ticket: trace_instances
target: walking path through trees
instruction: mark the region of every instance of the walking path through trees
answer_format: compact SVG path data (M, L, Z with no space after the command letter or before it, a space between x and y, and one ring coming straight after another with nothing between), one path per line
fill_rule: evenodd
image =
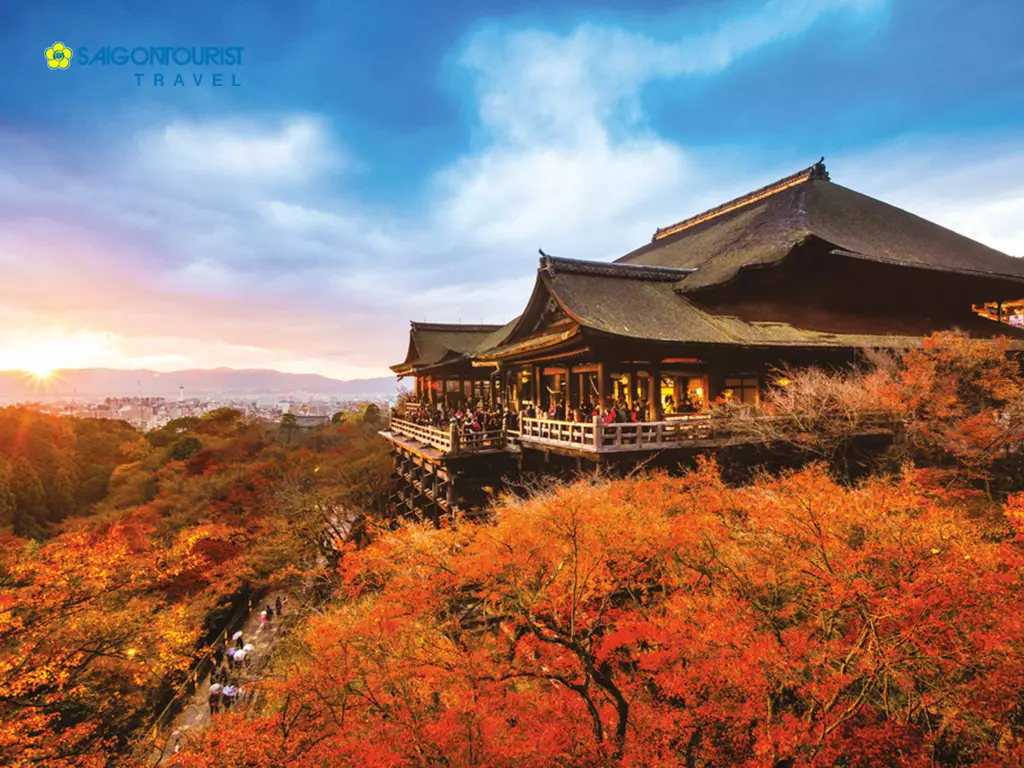
M243 642L254 647L248 655L245 666L232 671L230 681L247 695L237 697L233 709L250 707L258 696L255 686L284 627L291 624L309 602L313 585L308 579L301 589L295 591L281 590L271 592L252 604L249 612L241 628ZM195 690L190 700L173 720L169 736L163 744L156 737L153 757L157 765L163 765L172 758L178 747L189 738L189 734L210 724L212 718L209 702L209 693L212 682L210 674L206 674ZM318 558L318 565L323 568L329 562L326 553L337 553L340 543L351 536L360 514L331 506L320 511L323 519ZM262 626L260 614L265 606L275 607L274 618ZM283 615L278 615L276 606L279 597L283 604ZM237 629L232 628L226 632L229 645Z
M244 643L251 643L255 649L248 656L248 664L232 672L232 682L239 688L245 687L251 696L253 684L258 678L286 619L292 611L298 611L297 601L285 591L269 593L253 606L241 629ZM190 731L207 726L211 721L210 707L208 702L211 679L208 673L197 687L193 696L174 720L170 736L163 748L158 764L163 764L175 753L177 746L187 738ZM284 603L284 617L276 615L262 627L260 613L266 605L274 606L279 596ZM249 699L234 706L249 706L254 699ZM227 638L230 644L232 631Z

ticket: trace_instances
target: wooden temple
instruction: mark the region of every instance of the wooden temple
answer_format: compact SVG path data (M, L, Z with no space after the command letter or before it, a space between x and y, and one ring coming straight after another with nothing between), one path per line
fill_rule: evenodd
M957 329L977 337L1008 336L1024 347L1024 259L1012 257L888 204L832 182L821 162L720 206L657 230L649 242L610 263L542 255L533 291L521 315L505 326L412 324L407 359L391 369L416 381L412 409L422 412L468 403L513 412L515 427L484 439L457 435L458 429L418 424L398 413L385 435L406 459L426 445L437 467L473 454L472 439L482 452L522 455L534 450L599 459L603 455L712 446L722 438L711 433L707 409L716 399L755 404L768 387L782 385L776 370L805 365L835 366L852 363L865 348L910 348L935 331ZM621 404L643 411L642 424L607 424L570 418L575 411ZM441 512L460 507L458 491L447 494ZM559 418L545 418L554 407Z

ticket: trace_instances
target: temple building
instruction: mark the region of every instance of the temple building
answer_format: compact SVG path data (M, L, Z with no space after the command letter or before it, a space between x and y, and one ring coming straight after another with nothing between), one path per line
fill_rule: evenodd
M541 255L534 288L521 315L505 326L412 324L406 360L391 369L416 381L408 422L397 413L387 434L399 453L427 447L443 465L449 457L474 452L457 431L411 416L466 404L505 409L517 415L514 429L477 441L477 453L544 451L599 459L602 454L668 450L712 443L705 414L716 399L755 404L767 388L780 385L778 369L809 365L834 366L852 363L865 348L910 348L935 331L957 329L977 337L1004 335L1024 346L1024 259L1012 257L895 207L832 182L822 161L797 173L717 207L657 230L649 242L610 263ZM590 417L591 410L618 406L640 412L642 424L604 424Z

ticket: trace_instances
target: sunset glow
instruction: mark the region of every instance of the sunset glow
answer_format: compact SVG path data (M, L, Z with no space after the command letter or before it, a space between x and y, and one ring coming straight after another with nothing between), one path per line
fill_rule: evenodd
M0 370L21 370L37 380L49 380L58 369L88 367L100 364L110 355L111 346L106 335L80 331L68 334L61 329L53 329L48 331L34 332L29 331L0 333Z
M50 368L40 365L39 367L22 369L33 379L41 384L55 375L56 368Z
M224 40L222 12L196 0L159 4L101 23L88 3L47 2L73 59L67 69L50 69L44 52L58 29L35 20L36 4L13 4L0 36L17 74L0 82L0 216L0 368L102 367L123 369L262 368L343 378L388 377L392 350L406 343L409 319L503 325L516 315L539 249L570 258L612 260L664 227L779 178L823 155L843 185L908 210L1011 255L1024 254L1024 158L1018 62L1003 52L1017 50L1024 4L1001 0L971 2L980 33L963 34L958 11L928 11L935 28L911 51L904 42L922 33L914 4L882 0L752 0L663 3L610 1L599 14L584 0L569 0L523 13L512 0L464 5L450 18L406 1L400 14L374 6L354 20L341 3L311 4L299 30L290 10L269 2L241 3ZM158 42L188 50L207 39L242 56L242 66L170 67L161 86L151 47ZM6 329L40 334L55 325L100 336L99 348L41 351L7 345ZM824 123L790 109L810 94L840 93ZM326 73L321 65L324 29L350 34ZM131 65L103 64L103 47L141 48ZM811 62L804 79L781 76L793 62Z

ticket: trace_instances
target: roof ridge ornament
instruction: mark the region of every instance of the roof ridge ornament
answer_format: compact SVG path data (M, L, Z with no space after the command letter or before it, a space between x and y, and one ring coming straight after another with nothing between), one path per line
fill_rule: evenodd
M823 155L818 162L810 168L811 174L810 179L815 179L829 181L830 177L825 165L825 158Z
M654 242L735 210L757 202L784 190L809 181L818 180L830 181L830 177L824 163L824 156L817 163L796 173L701 213L664 228L657 229L652 238Z
M554 266L553 262L555 258L549 254L545 253L541 248L537 248L540 255L540 270L546 272L550 275L554 276Z

